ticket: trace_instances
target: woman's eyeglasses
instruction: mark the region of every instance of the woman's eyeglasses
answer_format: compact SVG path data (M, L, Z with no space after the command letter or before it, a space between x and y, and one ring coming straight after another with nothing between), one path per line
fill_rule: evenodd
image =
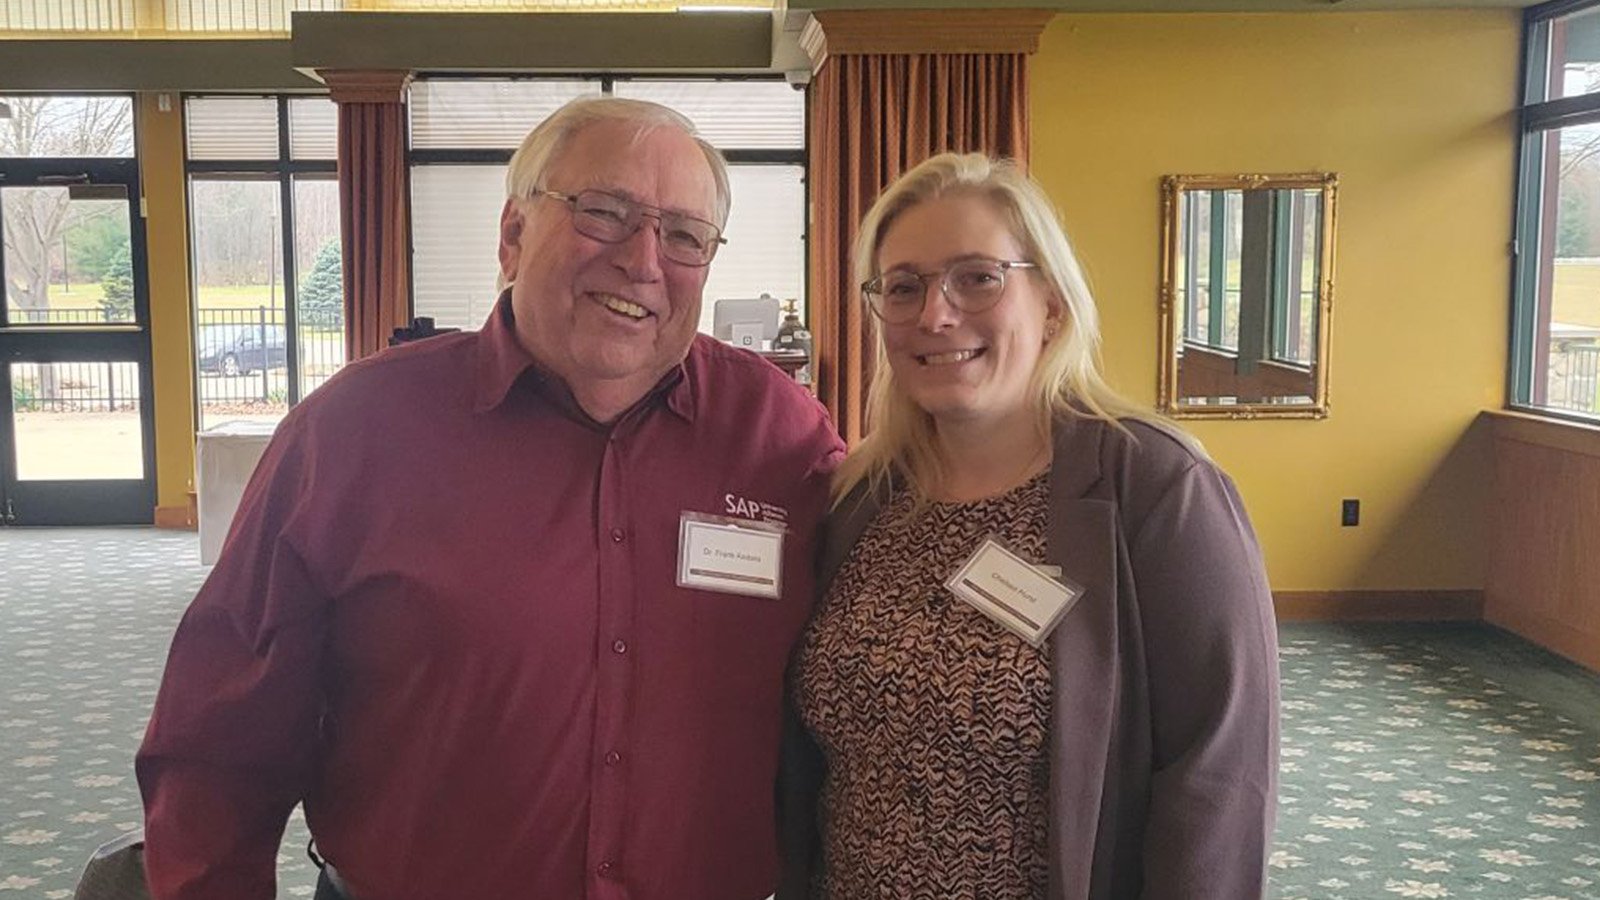
M888 324L908 324L918 319L923 311L930 281L936 279L946 299L957 309L966 313L979 313L994 306L1003 294L1008 271L1012 269L1035 269L1037 265L1029 261L970 258L953 263L942 270L919 273L906 270L892 270L864 283L860 288L869 306L878 317Z

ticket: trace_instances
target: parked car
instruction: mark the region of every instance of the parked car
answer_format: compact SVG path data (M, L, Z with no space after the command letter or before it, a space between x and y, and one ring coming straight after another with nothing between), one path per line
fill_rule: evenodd
M227 376L236 376L266 369L284 368L287 364L286 336L284 326L277 324L241 323L231 324L204 325L199 328L197 361L200 373Z

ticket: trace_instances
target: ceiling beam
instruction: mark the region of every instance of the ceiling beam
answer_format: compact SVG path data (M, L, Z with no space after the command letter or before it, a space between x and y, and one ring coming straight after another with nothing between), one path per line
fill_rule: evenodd
M773 21L770 13L659 14L655 13L339 13L294 12L291 36L293 65L303 70L328 68L429 71L640 71L768 69L772 59Z

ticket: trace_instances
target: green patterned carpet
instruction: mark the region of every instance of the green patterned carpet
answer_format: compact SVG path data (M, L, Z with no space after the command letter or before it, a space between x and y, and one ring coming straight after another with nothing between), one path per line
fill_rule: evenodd
M174 627L208 570L199 565L198 539L191 533L136 529L0 530L0 898L69 898L88 855L99 845L140 824L141 808L131 760L143 734ZM297 814L280 856L280 897L311 897L316 873L302 851L308 834Z
M1600 680L1508 636L1483 627L1286 626L1282 634L1283 721L1281 815L1272 866L1274 897L1325 900L1390 897L1477 897L1522 900L1600 900Z
M1283 629L1284 749L1280 826L1272 870L1275 898L1317 900L1472 897L1512 900L1600 900L1600 679L1501 633L1478 626L1293 626ZM194 535L141 529L0 530L0 897L68 898L89 851L139 822L139 801L131 766L173 627L204 576ZM315 876L303 853L305 828L296 818L280 855L280 897L309 897Z

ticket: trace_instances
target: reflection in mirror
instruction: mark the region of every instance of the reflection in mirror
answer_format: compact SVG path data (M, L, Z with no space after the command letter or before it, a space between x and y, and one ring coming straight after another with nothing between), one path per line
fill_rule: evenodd
M1327 415L1327 331L1331 305L1336 176L1329 174L1275 176L1169 176L1164 180L1161 327L1160 409L1176 417L1321 417Z

